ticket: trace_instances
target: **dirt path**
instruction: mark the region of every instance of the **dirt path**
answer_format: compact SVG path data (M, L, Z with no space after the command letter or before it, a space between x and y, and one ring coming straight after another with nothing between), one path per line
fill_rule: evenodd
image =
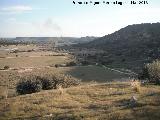
M105 69L109 69L109 70L117 72L123 74L130 75L134 76L132 75L138 75L136 73L132 72L122 72L122 71L111 68L107 67L103 65L103 66Z

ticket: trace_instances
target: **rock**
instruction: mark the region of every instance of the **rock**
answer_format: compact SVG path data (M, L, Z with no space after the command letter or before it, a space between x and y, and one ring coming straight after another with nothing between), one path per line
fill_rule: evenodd
M130 106L133 107L137 105L137 98L134 96L133 95L130 99Z

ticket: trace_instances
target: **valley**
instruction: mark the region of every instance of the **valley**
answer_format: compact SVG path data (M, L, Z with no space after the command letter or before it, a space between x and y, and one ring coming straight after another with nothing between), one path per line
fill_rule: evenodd
M68 120L112 120L151 120L149 119L160 120L159 112L160 106L159 101L160 87L158 83L159 81L159 61L154 61L159 59L159 33L157 29L158 23L155 24L143 24L128 26L119 30L112 34L104 36L100 38L96 37L84 37L80 38L64 37L62 41L58 41L59 38L53 37L41 37L19 37L11 42L7 40L1 39L0 54L0 119L3 120L9 119L10 120ZM142 75L143 79L139 79L139 73L146 64L152 66L147 69L149 73L147 75L146 70ZM57 41L62 44L56 44Z

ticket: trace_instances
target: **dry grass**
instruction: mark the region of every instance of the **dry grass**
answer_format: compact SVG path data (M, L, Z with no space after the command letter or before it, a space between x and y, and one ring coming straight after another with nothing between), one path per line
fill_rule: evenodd
M159 95L160 91L159 86L143 86L141 91L139 94L130 87L130 83L108 83L106 84L88 84L82 85L78 87L74 87L65 89L59 88L61 89L55 90L44 91L37 93L9 98L6 101L6 105L4 104L5 100L0 100L0 115L1 113L0 119L35 119L39 120L52 119L71 119L75 120L79 119L92 120L102 119L107 120L136 120L134 119L142 120L146 120L151 119L158 120L160 117L159 111L160 109L160 100L159 102L160 97ZM137 105L133 107L129 106L130 99L133 94L137 97ZM151 96L148 92L152 90L155 93Z
M91 65L89 66L78 66L70 68L70 70L66 70L67 73L77 78L79 78L83 80L84 82L88 81L92 81L95 80L93 81L104 82L111 81L116 80L114 81L119 80L126 78L127 78L129 77L125 75L117 72L106 69L103 67Z
M71 56L66 54L63 56L55 56L60 54L62 53L58 53L51 51L39 51L25 52L11 53L8 51L3 51L1 50L0 53L0 69L4 67L6 65L12 68L29 67L42 67L52 65L64 63L70 62L70 58ZM11 46L4 47L0 47L0 49L5 49L9 49L18 48L18 50L27 51L27 50L38 49L37 46L31 45L27 46L23 45L14 46L10 45Z
M13 58L7 59L9 58L0 59L0 68L2 68L6 65L7 65L12 68L27 67L40 67L52 65L60 63L65 63L69 61L67 58L68 57L62 56L41 56L37 57L21 57Z
M131 85L132 89L136 92L141 92L141 82L138 80L131 80Z

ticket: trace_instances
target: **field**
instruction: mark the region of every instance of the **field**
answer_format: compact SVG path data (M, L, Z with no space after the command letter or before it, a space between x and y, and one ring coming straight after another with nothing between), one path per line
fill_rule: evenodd
M60 63L64 63L69 61L69 59L70 59L68 55L65 55L50 51L42 51L36 50L39 48L35 46L34 47L32 46L15 46L15 48L13 46L8 46L7 48L3 48L3 47L0 49L13 49L18 48L19 51L23 51L22 52L18 52L14 53L6 51L0 51L0 68L2 68L6 65L12 68L27 67L43 67ZM35 51L32 51L28 52L28 50L32 50L35 49Z
M10 58L6 58L0 59L0 64L1 62L0 67L3 68L5 64L6 65L7 65L11 67L11 68L28 67L43 67L51 65L55 65L53 64L58 63L56 64L61 63L67 62L68 59L64 56L55 56L57 57L53 56L33 56L29 57L24 57Z
M71 75L77 78L81 79L85 82L92 81L102 82L115 81L119 81L124 80L129 78L129 76L116 72L106 69L104 67L91 65L89 66L81 66L69 68L71 69L68 71L66 71L66 73Z

